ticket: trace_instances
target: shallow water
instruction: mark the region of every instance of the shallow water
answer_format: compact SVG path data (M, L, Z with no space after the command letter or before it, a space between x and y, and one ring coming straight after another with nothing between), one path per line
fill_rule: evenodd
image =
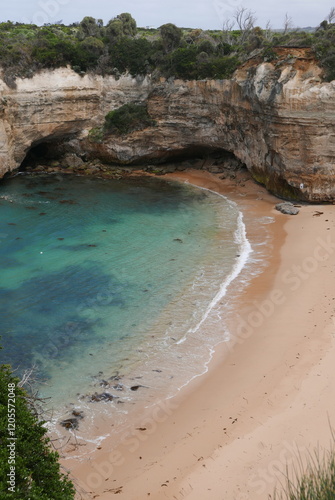
M241 217L236 205L213 193L177 183L145 178L117 181L53 175L34 177L21 176L3 182L0 186L0 302L2 349L0 363L10 363L19 373L32 366L36 366L42 396L50 398L49 405L55 408L55 420L64 412L64 407L83 406L87 410L95 405L89 402L92 394L106 392L115 396L114 401L104 405L105 410L127 415L129 403L145 396L148 404L160 394L170 395L194 376L204 371L214 345L226 338L228 334L222 321L222 304L228 284L238 275L248 258L250 251ZM141 390L131 391L136 384L141 386Z

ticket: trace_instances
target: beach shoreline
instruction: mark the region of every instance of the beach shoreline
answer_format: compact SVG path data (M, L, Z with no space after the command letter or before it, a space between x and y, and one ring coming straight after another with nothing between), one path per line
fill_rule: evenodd
M334 330L331 274L335 259L335 241L331 239L335 221L335 207L331 205L319 206L303 205L298 216L286 216L274 210L276 199L245 175L237 181L223 180L206 172L193 171L171 174L164 177L197 185L223 194L239 204L248 218L257 213L275 219L270 228L274 241L270 263L261 275L255 277L238 298L234 308L239 313L230 319L229 329L234 338L234 342L220 344L214 354L207 373L195 379L176 396L149 408L116 448L107 438L86 462L79 463L69 457L61 462L70 471L78 490L77 498L107 500L115 493L128 500L165 498L198 500L217 499L257 500L268 496L283 478L283 472L301 456L307 456L318 444L327 447L331 439L330 423L335 419L335 406L331 384L332 359L335 354L332 338Z

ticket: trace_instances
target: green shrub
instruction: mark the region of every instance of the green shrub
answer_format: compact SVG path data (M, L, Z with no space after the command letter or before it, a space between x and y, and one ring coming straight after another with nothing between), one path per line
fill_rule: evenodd
M201 46L192 45L184 48L179 48L174 51L170 55L162 65L165 76L173 75L178 78L187 80L198 79L223 79L230 78L233 73L238 66L240 60L235 56L221 56L209 54L206 52L200 52Z
M74 487L67 477L61 474L57 453L51 450L49 439L45 436L46 430L29 408L24 390L18 386L18 379L13 376L8 366L1 365L0 370L0 475L1 500L74 500ZM9 388L15 391L15 410L11 410L10 416L15 422L15 428L8 425L9 405ZM15 467L15 484L14 491L7 489L12 486L8 483L10 467ZM15 450L10 453L8 445L14 442L9 439L11 431L15 436Z
M108 113L105 118L104 131L107 133L126 134L136 130L140 130L155 124L154 120L149 116L147 109L146 104L141 104L129 103L131 104L126 104L115 110Z
M197 78L206 79L210 78L213 79L229 79L237 68L239 66L240 62L237 56L225 56L223 57L215 57L208 61L202 64L198 69L198 73Z
M287 477L283 492L279 493L275 492L274 497L275 500L334 500L335 496L335 453L333 448L330 451L326 452L321 456L317 450L314 455L310 455L307 466L302 463L302 457L300 457L300 467L301 471L294 471L294 478Z
M152 68L152 62L151 58L153 53L153 44L146 39L142 38L139 39L125 38L113 45L110 49L110 59L114 67L121 73L129 72L132 76L148 74Z
M318 60L325 71L325 80L331 80L335 78L334 48L335 44L335 25L324 21L315 32L299 30L275 33L257 27L251 30L245 41L240 30L207 31L180 28L170 23L162 25L159 29L137 29L136 22L129 13L123 13L114 18L104 28L102 20L86 17L80 22L70 26L58 25L46 25L41 27L19 23L6 22L0 23L0 64L4 69L5 80L14 86L16 77L30 77L42 68L54 68L69 65L80 73L89 71L101 75L112 74L117 77L127 72L133 76L153 74L155 78L161 76L188 79L229 78L238 64L246 60L254 49L263 49L265 60L271 60L276 56L271 48L279 45L288 46L312 47Z
M99 143L101 143L104 137L104 132L103 127L97 127L93 128L89 131L88 138L90 142Z
M270 46L265 49L264 49L263 53L263 57L265 61L269 61L270 62L277 59L278 57L278 56L272 47L271 48Z
M325 71L325 76L326 80L331 81L335 79L335 24L327 24L325 28L319 30L315 33L313 41L313 47L316 55L321 65Z

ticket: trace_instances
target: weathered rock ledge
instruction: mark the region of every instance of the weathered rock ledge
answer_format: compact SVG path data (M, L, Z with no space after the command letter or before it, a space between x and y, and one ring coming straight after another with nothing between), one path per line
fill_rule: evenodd
M119 79L90 75L81 76L66 68L42 72L29 79L17 80L17 89L11 89L0 79L0 176L19 168L29 152L44 145L53 145L76 153L86 158L98 158L102 161L126 164L159 163L220 150L232 153L245 164L255 179L279 196L315 202L335 200L335 185L333 181L335 169L335 82L321 83L321 72L309 49L277 49L278 59L272 62L262 62L253 57L230 80L216 81L187 81L173 80L154 82L149 78L132 78L126 75ZM157 125L122 136L109 135L99 144L88 139L89 129L101 125L107 112L129 102L147 102L148 110Z

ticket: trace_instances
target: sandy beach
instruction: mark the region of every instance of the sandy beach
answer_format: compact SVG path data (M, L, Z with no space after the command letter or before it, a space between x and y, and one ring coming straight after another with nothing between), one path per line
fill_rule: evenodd
M244 174L238 181L220 180L217 176L204 172L193 171L172 174L168 177L215 190L238 202L242 209L249 219L255 214L275 218L269 227L272 237L271 261L262 274L253 278L235 303L236 315L230 319L229 329L235 341L219 344L206 374L195 379L175 397L148 408L133 425L116 448L107 438L88 460L80 462L67 456L61 462L70 471L78 490L77 498L108 500L116 495L127 500L161 499L218 500L265 500L283 483L286 469L291 470L317 448L329 449L332 441L331 426L335 426L334 368L335 298L333 281L335 269L335 205L302 205L297 216L284 215L273 209L278 200Z

